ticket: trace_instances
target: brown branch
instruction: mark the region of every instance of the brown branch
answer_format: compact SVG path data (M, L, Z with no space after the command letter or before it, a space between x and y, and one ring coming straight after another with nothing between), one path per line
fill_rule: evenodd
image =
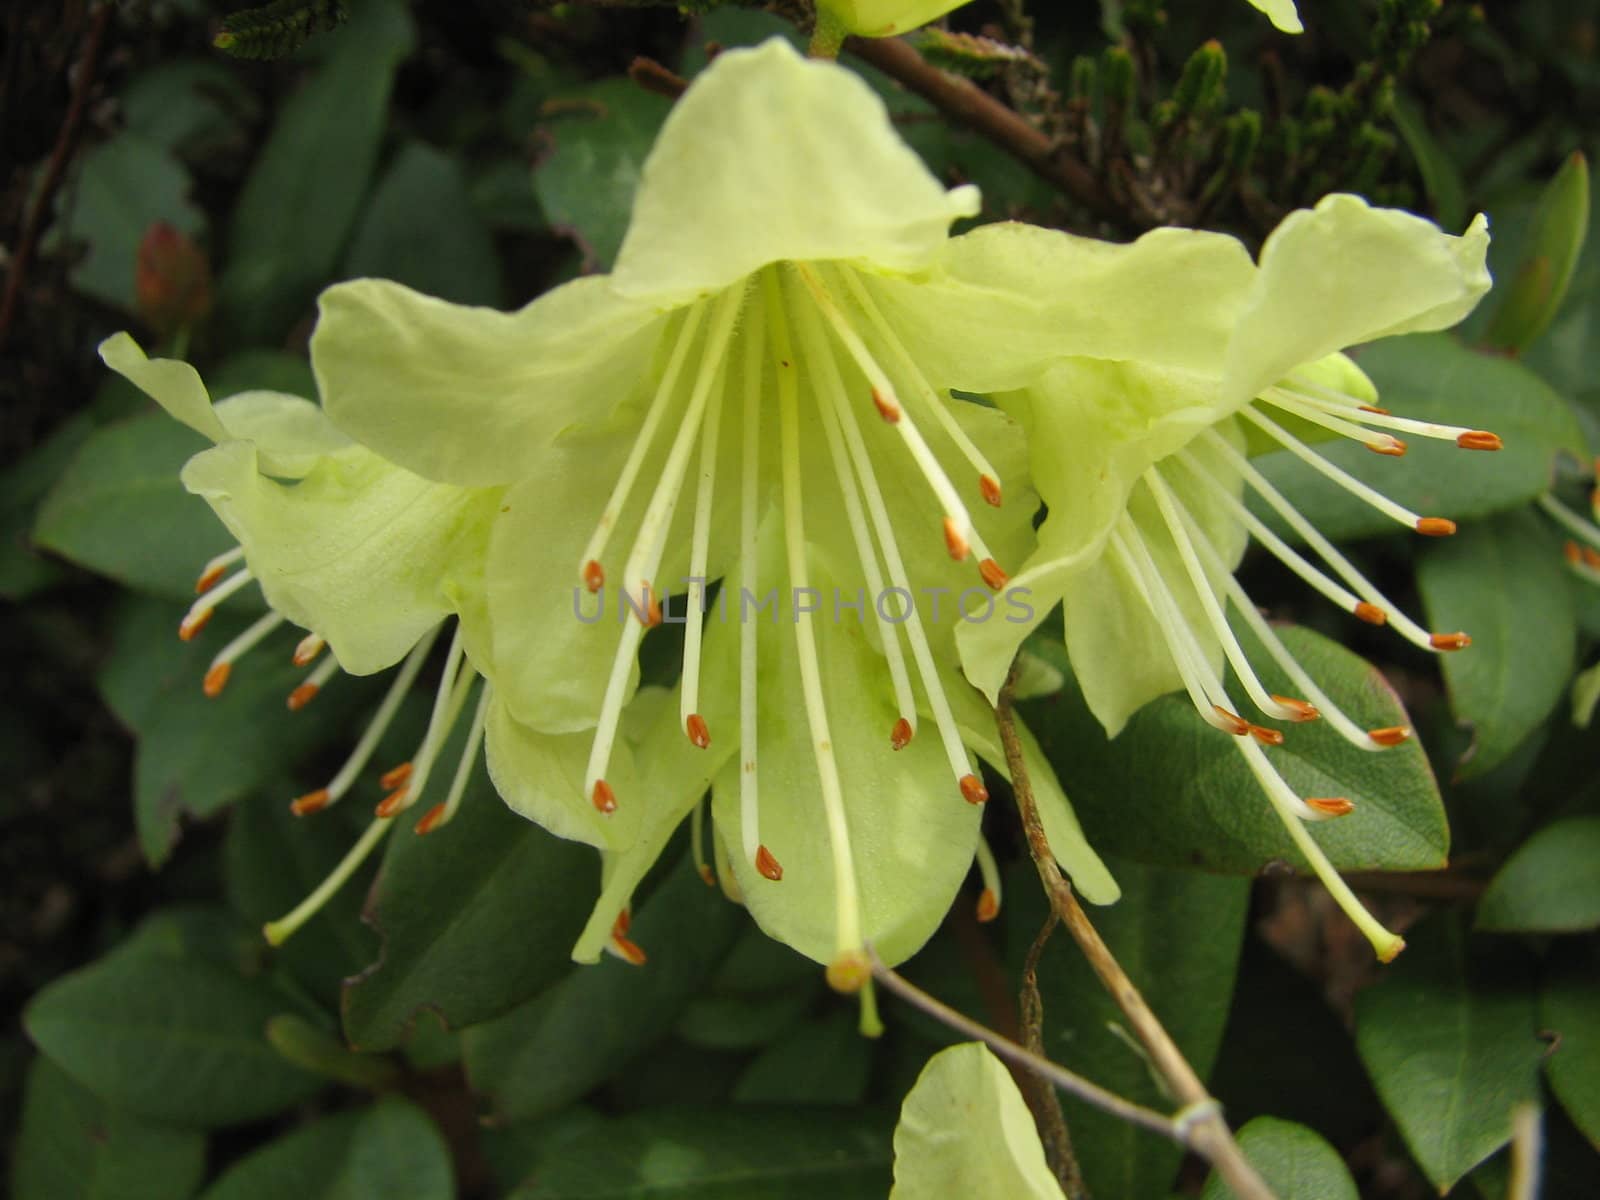
M644 90L673 99L679 98L688 87L688 81L654 59L646 56L636 56L631 62L627 72L630 79Z
M1062 876L1044 832L1015 726L1013 695L1016 671L1014 667L997 704L997 723L1031 855L1050 902L1146 1050L1153 1065L1190 1118L1188 1144L1211 1163L1240 1200L1274 1200L1274 1194L1239 1149L1215 1101L1086 916L1066 879Z
M109 3L100 3L93 12L83 51L76 66L69 106L34 201L24 220L0 303L0 351L5 348L21 294L22 286L41 232L41 227L63 177L80 129L105 33L114 7Z
M1128 214L1105 194L1092 172L1076 158L1059 153L1051 139L1016 112L965 79L945 72L925 60L911 45L898 38L870 39L850 36L843 47L929 101L945 115L959 121L996 144L1044 180L1107 220L1126 225Z
M1049 1163L1069 1200L1086 1200L1089 1193L1074 1151L1070 1133L1056 1092L1043 1078L1029 1073L1025 1077L1032 1107L1038 1120ZM1020 1003L1023 1043L1028 1050L1042 1058L1046 1057L1043 1041L1043 1002L1037 979L1039 960L1059 919L1053 908L1029 949L1023 967Z

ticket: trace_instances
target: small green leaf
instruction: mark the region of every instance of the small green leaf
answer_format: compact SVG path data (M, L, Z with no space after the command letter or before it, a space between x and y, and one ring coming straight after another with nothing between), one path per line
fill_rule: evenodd
M1418 105L1408 97L1396 97L1392 119L1411 152L1420 173L1435 217L1445 230L1458 230L1465 224L1468 216L1466 187L1461 170L1452 156L1432 134Z
M89 416L80 414L62 423L51 436L10 467L0 479L0 597L16 602L51 583L63 573L60 566L37 553L31 537L39 505L95 428Z
M201 437L161 413L152 413L97 430L80 448L40 508L33 535L37 545L136 589L175 598L192 597L195 577L208 558L233 546L230 536L204 503L186 493L177 476L187 458L207 446Z
M510 812L494 793L480 767L455 820L426 838L413 836L406 823L394 833L369 905L369 918L384 942L379 962L345 987L342 1007L345 1030L353 1046L371 1051L393 1048L403 1040L414 1015L424 1008L434 1009L449 1028L458 1029L493 1018L557 982L571 967L570 952L598 890L597 862L590 848L561 840Z
M720 1109L653 1109L591 1126L554 1148L507 1200L800 1200L882 1200L889 1186L891 1156L887 1118L868 1110L750 1108Z
M1314 1131L1301 1125L1268 1117L1259 1117L1242 1127L1237 1136L1240 1148L1278 1196L1314 1198L1318 1200L1360 1200L1357 1188L1338 1152ZM1214 1171L1207 1181L1201 1200L1233 1200L1235 1194Z
M134 76L121 98L122 111L128 130L172 152L201 157L244 140L243 119L254 118L261 104L241 80L239 71L212 59L179 59L158 63Z
M451 1200L456 1195L449 1150L434 1123L412 1104L391 1096L369 1108L330 1117L281 1138L234 1164L203 1196L201 1200L279 1200L291 1196L299 1200L382 1200L402 1196L409 1200Z
M380 181L357 227L343 269L347 277L371 276L391 279L431 295L458 303L497 307L503 300L503 287L493 241L474 208L464 173L454 158L418 141L404 145Z
M38 1058L28 1070L20 1129L13 1150L11 1177L13 1200L187 1200L198 1187L205 1171L205 1137L201 1133L151 1122L113 1107L89 1092L47 1058Z
M315 291L329 280L361 208L387 123L390 93L399 63L410 53L416 35L406 7L392 0L372 0L361 6L306 85L286 102L237 200L228 246L227 267L219 283L223 325L243 344L277 341L304 311Z
M269 1042L285 1060L328 1079L352 1087L375 1091L394 1086L400 1070L393 1061L382 1056L362 1054L351 1050L336 1036L298 1015L286 1013L274 1017L267 1023L266 1032Z
M1417 579L1432 630L1465 631L1473 638L1469 648L1440 655L1454 719L1472 730L1473 742L1457 770L1457 778L1473 778L1503 763L1561 702L1572 676L1577 640L1576 616L1559 539L1529 510L1500 514L1462 529L1457 535L1427 548L1418 560Z
M861 1037L857 1015L851 1008L842 1007L825 1017L800 1023L765 1048L740 1075L731 1098L739 1104L815 1104L854 1105L862 1103L868 1086L874 1043Z
M1501 866L1478 905L1477 929L1498 932L1542 932L1571 933L1600 928L1600 816L1580 816L1558 820L1537 831Z
M123 951L55 981L35 997L23 1015L26 1029L44 1053L86 1087L109 1102L148 1118L207 1128L261 1119L305 1099L322 1085L318 1078L287 1063L269 1044L264 1033L270 1018L301 1005L262 977L248 978L211 961L146 950Z
M1091 843L1103 851L1147 862L1252 874L1272 860L1303 862L1231 738L1202 722L1186 694L1163 696L1142 708L1117 738L1107 741L1071 680L1057 696L1019 706L1062 778L1069 781L1073 804ZM1377 753L1355 748L1323 721L1288 726L1283 746L1268 750L1269 759L1299 796L1347 797L1357 806L1350 815L1311 827L1318 841L1340 869L1433 869L1444 865L1449 833L1438 788L1425 754L1415 741ZM1277 632L1304 668L1362 729L1375 729L1411 723L1390 686L1371 665L1323 636L1297 627L1282 627ZM1240 639L1268 690L1291 696L1294 689L1244 629ZM1053 637L1029 642L1039 656L1065 666L1064 652Z
M191 183L188 171L162 146L130 132L121 134L83 154L74 185L62 189L57 198L57 222L48 235L48 246L87 242L87 254L70 270L71 285L84 294L127 312L135 311L135 265L138 246L149 226L163 220L191 237L198 237L205 228L205 215L186 199Z
M1525 504L1549 490L1556 456L1565 454L1584 461L1588 455L1583 434L1569 405L1533 372L1511 360L1465 348L1446 334L1426 334L1387 339L1361 350L1357 361L1378 386L1381 405L1399 415L1499 433L1505 446L1498 452L1463 451L1452 443L1410 436L1404 458L1377 455L1351 441L1325 442L1317 447L1322 456L1420 515L1446 517L1462 523ZM1402 532L1404 528L1307 466L1286 449L1258 456L1253 463L1324 534L1335 541ZM1252 509L1287 538L1297 540L1266 506L1255 500Z
M894 1186L889 1200L942 1200L950 1196L1005 1197L1009 1200L1063 1200L1063 1191L1050 1171L1031 1113L1005 1065L980 1043L970 1042L943 1049L931 1058L905 1100L895 1135Z
M474 1026L463 1034L467 1068L475 1091L490 1095L496 1118L518 1121L544 1117L582 1096L669 1033L682 1010L728 950L745 918L718 892L705 886L687 855L672 876L649 898L632 922L629 935L649 956L638 968L609 956L597 965L578 968L530 1002L492 1022Z
M1600 956L1593 946L1570 940L1555 947L1548 965L1540 1003L1540 1023L1554 1038L1544 1063L1546 1078L1565 1111L1594 1148L1600 1151Z
M1409 948L1356 1003L1356 1046L1384 1104L1425 1175L1442 1193L1510 1139L1513 1110L1520 1104L1538 1101L1538 1065L1544 1049L1536 1037L1537 1013L1526 965L1512 947L1490 948L1469 941L1452 914L1441 913L1408 933Z
M1514 353L1525 350L1542 335L1561 306L1583 248L1589 222L1589 172L1583 153L1573 152L1546 187L1535 210L1523 260L1509 280L1500 285L1502 296L1485 334L1486 345Z
M583 251L585 270L609 270L626 231L642 164L671 105L667 99L644 90L628 79L607 79L545 103L543 130L555 147L534 172L534 189L552 227L571 234Z
M1124 893L1116 904L1094 913L1096 928L1183 1053L1203 1078L1210 1072L1227 1022L1250 890L1247 880L1107 859ZM1113 999L1105 992L1086 961L1059 929L1039 964L1039 985L1044 1011L1044 1053L1127 1098L1168 1112L1176 1107L1163 1092ZM1064 1095L1063 1107L1086 1182L1094 1195L1137 1197L1166 1195L1174 1181L1183 1149ZM1046 910L1030 866L1012 873L1004 914L1012 970L1019 977L1024 954L1042 925Z

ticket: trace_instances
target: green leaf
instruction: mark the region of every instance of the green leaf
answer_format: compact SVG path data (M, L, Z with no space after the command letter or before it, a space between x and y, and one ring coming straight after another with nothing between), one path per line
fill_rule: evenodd
M1537 831L1501 866L1478 905L1476 925L1479 930L1502 932L1540 932L1571 933L1600 928L1600 816L1580 816L1557 820Z
M187 1200L198 1187L205 1170L205 1136L200 1133L154 1123L113 1107L81 1086L48 1059L38 1058L28 1070L20 1129L13 1150L11 1178L13 1200Z
M172 152L203 156L243 140L243 118L253 118L261 106L234 69L213 59L179 59L158 63L134 77L120 100L127 129Z
M1588 165L1581 151L1572 153L1546 187L1533 214L1525 256L1510 279L1500 284L1500 300L1483 338L1488 346L1514 353L1525 350L1543 334L1562 305L1584 245L1590 217Z
M276 341L299 318L316 290L328 281L361 208L387 123L390 94L398 64L412 51L415 34L409 13L395 0L371 0L360 7L307 84L284 105L238 199L228 244L227 268L219 283L223 324L241 344Z
M152 599L126 603L113 636L115 648L98 681L109 705L138 737L134 777L134 803L141 846L152 865L164 863L180 835L183 816L210 817L269 781L281 779L287 769L316 746L342 735L352 743L375 690L373 681L345 676L329 683L306 712L287 712L286 697L303 678L306 669L294 667L290 657L297 633L281 632L237 665L223 694L208 699L201 688L207 662L243 625L221 612L192 643L180 644L175 635L176 607Z
M473 179L470 186L472 205L479 218L488 228L497 232L542 233L547 230L547 224L533 187L533 173L520 158L504 158L488 164Z
M1577 641L1576 615L1559 539L1531 510L1500 514L1462 529L1457 535L1430 546L1419 556L1417 579L1432 630L1469 632L1472 646L1439 656L1455 720L1472 730L1473 740L1457 771L1457 779L1478 776L1505 762L1561 702L1573 673Z
M637 968L610 956L597 965L578 968L530 1002L492 1022L475 1026L464 1033L466 1064L474 1090L490 1096L495 1117L519 1122L544 1116L581 1097L669 1033L685 1005L699 991L745 922L742 911L703 883L687 855L673 874L649 899L632 922L628 936L648 952L647 963Z
M1550 488L1555 457L1564 453L1583 461L1588 453L1581 430L1568 404L1534 373L1514 361L1465 348L1445 334L1427 334L1387 339L1363 349L1357 359L1379 388L1380 404L1400 416L1493 431L1503 437L1504 449L1493 453L1462 451L1452 443L1412 436L1404 458L1375 455L1352 441L1324 442L1317 449L1325 458L1419 514L1468 521L1525 504ZM1334 541L1394 533L1403 528L1307 466L1285 449L1258 456L1253 463L1319 530ZM1287 538L1298 540L1263 503L1253 500L1252 509Z
M62 423L48 438L0 475L0 597L17 602L54 581L62 572L60 566L37 554L30 538L39 505L93 431L95 425L87 415L80 414Z
M1462 228L1468 218L1466 188L1461 169L1454 159L1429 130L1424 115L1416 103L1408 97L1397 97L1393 109L1393 117L1396 127L1410 150L1420 173L1435 217L1444 229L1453 231Z
M746 1108L700 1110L676 1108L650 1110L588 1128L565 1142L534 1169L508 1200L816 1200L882 1200L889 1186L891 1153L886 1120L868 1110Z
M1537 1014L1527 968L1513 948L1471 945L1453 914L1443 913L1408 932L1409 949L1356 1002L1356 1036L1359 1053L1386 1108L1422 1170L1441 1193L1510 1139L1513 1109L1538 1099L1538 1067L1544 1048L1536 1037Z
M1145 706L1115 740L1107 741L1071 680L1057 696L1019 706L1061 777L1069 782L1074 807L1089 839L1099 850L1147 862L1252 874L1273 860L1304 863L1230 738L1202 722L1186 694L1168 695ZM1348 797L1357 807L1351 815L1308 827L1340 869L1432 869L1444 866L1449 833L1437 785L1422 748L1414 741L1380 752L1358 750L1321 721L1287 727L1283 746L1267 750L1273 764L1299 796ZM1299 627L1281 627L1278 634L1304 668L1361 728L1372 729L1410 723L1391 687L1370 664L1321 635ZM1291 696L1294 690L1244 629L1240 639L1268 690ZM1054 638L1038 638L1029 645L1039 655L1065 669L1065 654Z
M369 919L384 942L380 961L344 988L343 1023L350 1043L363 1050L387 1050L403 1040L414 1016L423 1008L433 1008L448 1028L457 1029L495 1017L553 984L571 969L570 952L598 891L598 867L590 848L558 839L510 812L494 793L480 767L455 820L424 839L401 827L393 836L369 906ZM452 761L447 745L442 761Z
M412 1104L391 1096L369 1108L327 1118L277 1140L233 1165L204 1195L202 1200L280 1200L288 1195L300 1200L379 1200L402 1196L409 1200L450 1200L456 1195L449 1150L434 1123Z
M841 1007L824 1017L800 1023L766 1047L748 1066L737 1081L732 1098L739 1104L811 1104L854 1105L862 1103L867 1091L874 1044L861 1037L858 1018L852 1007Z
M355 232L343 269L347 277L371 276L392 279L423 292L461 304L496 306L502 302L504 291L492 238L475 211L463 170L454 158L418 141L403 145L378 185Z
M32 535L38 545L133 588L175 598L193 596L194 579L208 558L233 546L231 537L205 504L186 493L177 476L185 460L206 446L206 441L162 413L151 413L96 431L80 448L42 505Z
M1268 1117L1258 1117L1242 1128L1237 1136L1240 1147L1268 1185L1280 1196L1314 1198L1318 1200L1360 1200L1356 1186L1338 1152L1314 1131L1298 1124ZM1202 1200L1232 1200L1235 1194L1214 1171L1202 1192Z
M1543 1066L1551 1089L1574 1123L1596 1150L1600 1152L1600 955L1593 946L1574 941L1559 944L1552 953L1540 997L1540 1026L1555 1036Z
M57 222L47 236L49 246L87 242L87 255L70 270L69 279L76 290L126 312L135 310L135 266L138 246L150 224L164 221L196 239L205 228L205 215L186 199L191 183L188 171L161 145L130 132L116 136L83 154L73 186L63 188L57 198Z
M534 173L534 189L552 227L572 235L583 251L585 271L609 270L631 218L633 196L644 160L671 105L664 97L647 92L625 77L600 81L546 103L543 131L554 147Z
M249 978L207 959L155 951L148 948L123 951L55 981L35 997L23 1015L26 1030L47 1056L101 1098L145 1117L205 1128L224 1126L267 1117L308 1097L322 1085L317 1077L288 1064L272 1049L265 1036L266 1023L275 1015L304 1006L264 978Z
M1209 1073L1222 1038L1230 1006L1250 889L1246 880L1109 860L1107 865L1124 889L1121 901L1094 913L1094 925L1190 1063L1203 1078ZM1069 938L1059 929L1040 960L1039 983L1044 1012L1044 1053L1124 1097L1168 1112L1176 1106L1163 1093L1120 1011ZM1088 1187L1095 1195L1137 1197L1165 1195L1173 1183L1183 1149L1064 1095L1063 1110ZM1004 911L1012 971L1019 978L1024 954L1042 925L1047 910L1026 864L1012 873Z

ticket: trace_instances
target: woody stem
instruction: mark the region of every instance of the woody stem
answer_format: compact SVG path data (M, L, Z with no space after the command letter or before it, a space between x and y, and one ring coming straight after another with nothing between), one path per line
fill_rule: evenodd
M1188 1146L1211 1162L1240 1200L1276 1200L1272 1191L1244 1156L1206 1088L1084 913L1066 879L1062 876L1044 832L1015 725L1013 694L1017 670L1015 664L997 704L997 724L1030 852L1052 908L1082 950L1106 990L1115 1001L1171 1093L1195 1118L1189 1128Z

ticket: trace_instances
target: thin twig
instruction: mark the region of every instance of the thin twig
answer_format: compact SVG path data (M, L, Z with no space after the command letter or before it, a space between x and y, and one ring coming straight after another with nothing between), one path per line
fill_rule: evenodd
M1016 671L1014 667L997 704L997 724L1029 848L1050 902L1146 1050L1172 1095L1194 1116L1188 1144L1212 1163L1239 1200L1274 1200L1274 1194L1240 1150L1220 1112L1220 1108L1083 912L1067 880L1062 876L1044 832L1015 726L1013 695Z
M20 298L23 283L40 235L41 227L65 172L80 128L105 32L113 10L111 3L101 3L94 9L83 50L76 67L69 106L33 203L23 223L0 302L0 351L5 347Z
M1000 1057L1025 1067L1070 1094L1123 1120L1182 1142L1186 1131L1183 1122L1124 1099L1085 1078L1031 1052L945 1005L884 964L870 944L867 948L875 980L888 990L965 1036L983 1042Z
M673 99L681 96L688 87L688 82L655 59L645 56L636 56L631 62L627 72L631 80L645 90Z
M1074 1151L1070 1134L1057 1092L1038 1076L1026 1073L1025 1078L1040 1125L1048 1160L1069 1200L1086 1200L1089 1193ZM1024 963L1020 996L1021 1026L1024 1047L1041 1058L1046 1057L1043 1042L1043 1002L1037 979L1038 966L1045 946L1060 919L1052 909L1029 949Z
M1035 174L1101 216L1120 225L1126 224L1129 214L1106 195L1089 169L1071 155L1059 153L1053 141L1025 118L963 78L948 73L927 62L912 46L898 38L847 38L844 48L922 96L946 115L970 127L1027 166Z

